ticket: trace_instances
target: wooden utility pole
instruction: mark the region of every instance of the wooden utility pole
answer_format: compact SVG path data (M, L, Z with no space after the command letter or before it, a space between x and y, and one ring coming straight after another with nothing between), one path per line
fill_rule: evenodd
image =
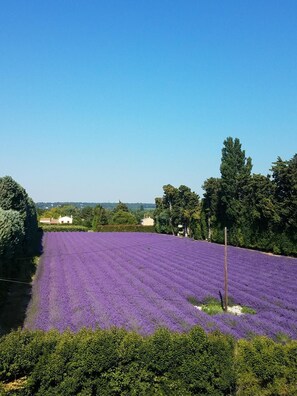
M225 227L224 230L224 237L225 241L224 252L224 292L225 290L224 297L224 311L227 312L228 306L228 272L227 253L227 227Z

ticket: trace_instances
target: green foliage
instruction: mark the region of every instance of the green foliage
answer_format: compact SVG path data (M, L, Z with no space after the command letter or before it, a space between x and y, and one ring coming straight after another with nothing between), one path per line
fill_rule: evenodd
M187 385L187 389L193 394L204 395L226 395L231 393L235 386L235 379L233 367L234 351L234 342L232 338L218 333L207 335L201 328L195 327L191 331L187 336L187 341L182 360L177 370L178 376L183 378Z
M26 191L10 177L8 176L0 178L0 277L10 278L17 277L21 274L25 274L26 280L31 281L27 277L31 276L32 264L33 256L38 255L41 251L41 244L42 232L38 229L36 209L32 199L28 197ZM3 306L11 285L2 283L0 285L0 305Z
M99 225L104 225L108 224L108 215L106 209L99 205L97 205L94 209L93 214L94 212L94 215L92 223L92 228L95 232Z
M81 209L79 219L80 217L80 224L85 226L86 227L91 228L92 226L93 218L94 214L94 210L92 207L88 206ZM74 218L74 222L76 219L77 218Z
M0 257L6 258L11 258L22 252L22 244L25 236L24 223L22 217L20 213L14 210L4 210L0 208Z
M185 236L195 237L197 238L201 237L200 210L200 205L199 196L189 188L187 186L181 185L178 189L170 185L163 186L164 194L162 198L156 198L156 209L154 214L156 225L156 231L162 233L172 234L174 235L181 234Z
M188 296L187 299L188 303L189 302L193 305L197 306L201 303L200 302L195 296Z
M189 333L175 333L165 329L159 329L153 335L144 337L136 333L114 328L109 330L88 330L84 329L77 333L66 332L16 331L0 338L0 379L3 389L9 389L9 384L19 380L22 385L21 390L6 394L39 395L90 395L95 394L106 395L189 395L295 395L297 390L297 341L288 341L280 344L264 337L255 337L251 341L243 340L235 341L232 337L216 332L208 334L198 327L194 327Z
M224 311L223 301L217 300L219 299L212 297L214 296L209 296L205 297L202 301L200 301L194 296L188 296L186 300L195 306L200 306L202 311L210 315L222 314ZM255 310L250 307L242 306L241 307L241 312L244 314L255 314L256 312ZM228 307L233 307L231 306L237 305L231 296L230 298L229 296L228 303ZM229 313L232 314L232 312Z
M114 213L119 212L129 212L129 210L128 206L124 203L123 204L120 200L119 203L117 205L113 210Z
M256 314L256 310L252 308L244 306L242 307L242 311L240 311L244 314Z
M42 224L41 227L44 232L84 232L88 231L88 228L84 226L76 225L61 224L59 225L52 225Z
M203 185L205 191L202 203L201 226L201 237L222 244L224 240L223 227L228 226L228 243L237 246L247 247L280 254L297 256L297 153L290 161L284 161L279 157L272 167L272 177L258 174L251 174L252 164L250 158L245 156L245 151L241 149L240 140L229 137L224 141L221 164L221 178L208 178Z
M113 214L111 220L111 224L137 224L137 220L135 216L130 212L129 212L122 210L116 210Z
M214 315L223 313L223 311L222 307L220 303L215 304L203 305L202 306L202 311L208 314L209 315Z
M26 212L27 208L27 201L28 197L26 192L23 187L22 187L9 176L4 177L0 178L0 207L5 210L11 210L9 209L15 210L21 213L25 217Z
M297 341L288 342L284 345L276 343L265 337L257 337L250 341L240 340L237 346L237 367L238 395L252 396L257 395L265 395L269 396L278 395L297 395Z
M41 236L39 232L38 232L37 215L35 206L32 200L27 194L23 187L22 187L10 177L8 176L0 178L0 207L4 210L12 210L17 211L23 220L24 234L22 245L22 254L27 256L39 254L40 252L40 240Z
M156 231L155 230L154 226L148 226L124 224L118 224L112 225L114 224L111 224L107 225L97 226L96 232L146 232L153 233Z
M53 207L49 209L41 210L43 211L38 210L39 216L40 217L50 218L57 219L61 216L67 216L77 218L80 214L80 210L73 205L67 204L63 204L65 205L61 205ZM83 212L82 208L81 212Z

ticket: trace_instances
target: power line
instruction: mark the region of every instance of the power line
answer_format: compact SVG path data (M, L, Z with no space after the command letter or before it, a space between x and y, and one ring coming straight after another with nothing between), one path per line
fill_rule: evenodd
M0 281L7 282L22 284L31 285L32 287L32 283L25 282L23 281L8 279L0 278Z

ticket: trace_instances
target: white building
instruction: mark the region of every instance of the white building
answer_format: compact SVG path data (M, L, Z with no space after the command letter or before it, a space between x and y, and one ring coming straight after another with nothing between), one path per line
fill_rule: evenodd
M146 218L142 219L141 224L144 226L153 226L154 224L154 219L150 217L144 217Z
M59 224L72 224L73 222L73 218L71 214L71 217L67 216L63 216L63 217L60 216L58 220Z

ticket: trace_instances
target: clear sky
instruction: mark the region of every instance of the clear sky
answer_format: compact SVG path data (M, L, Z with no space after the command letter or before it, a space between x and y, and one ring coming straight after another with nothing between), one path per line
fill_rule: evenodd
M297 132L297 0L281 0L203 0L0 0L0 176L10 175L23 186L34 201L154 202L154 197L162 195L162 186L169 183L177 187L183 183L202 196L202 184L209 177L218 177L223 141L227 136L238 137L247 156L252 156L254 173L267 174L277 156L290 160L296 152Z

